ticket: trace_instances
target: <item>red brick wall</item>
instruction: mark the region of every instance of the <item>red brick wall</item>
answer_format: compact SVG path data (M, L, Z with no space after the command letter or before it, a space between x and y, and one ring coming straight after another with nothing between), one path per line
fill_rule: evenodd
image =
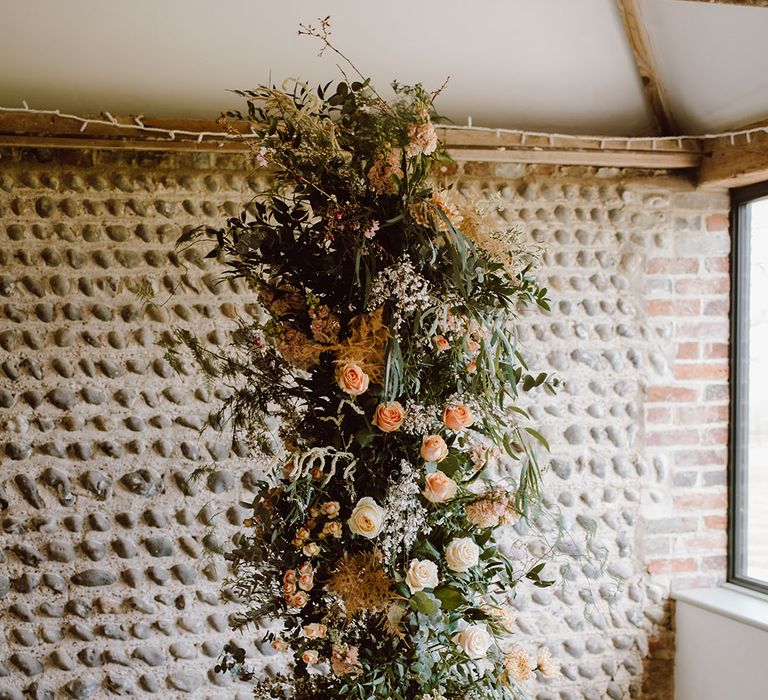
M722 581L726 572L726 475L728 432L729 310L730 301L728 196L724 194L691 192L674 196L672 202L681 205L675 216L678 226L671 233L674 241L646 259L648 294L646 309L651 329L666 339L669 348L675 350L664 373L648 386L645 406L646 444L649 457L664 463L669 472L669 495L658 514L653 507L646 518L645 556L648 571L672 589L712 585Z
M668 472L666 493L657 494L658 502L651 502L644 510L643 552L647 571L662 593L663 616L649 638L649 660L643 686L644 696L671 698L674 656L673 608L666 597L673 590L716 585L726 578L727 466L729 403L729 307L730 301L728 196L724 194L690 192L672 198L679 206L671 243L646 259L648 294L646 309L650 328L664 340L670 354L664 372L647 387L645 408L646 455Z

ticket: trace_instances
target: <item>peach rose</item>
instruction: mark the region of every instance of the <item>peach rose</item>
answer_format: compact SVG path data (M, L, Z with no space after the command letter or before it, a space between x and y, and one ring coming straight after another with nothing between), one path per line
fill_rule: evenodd
M315 650L305 650L302 655L302 660L305 664L309 665L313 665L317 663L319 658L319 653Z
M473 339L469 338L466 342L466 349L468 353L472 354L476 354L479 350L479 346L478 342Z
M340 510L340 505L338 501L330 501L322 504L320 509L322 513L326 515L330 518L333 518L337 516Z
M472 359L467 365L466 368L466 372L469 374L475 374L477 371L477 364L476 360Z
M444 352L450 350L450 343L443 335L437 335L432 338L433 343L435 347L438 352Z
M322 531L322 534L333 537L338 538L342 537L342 524L338 521L333 521L325 524Z
M291 606L297 608L301 608L305 606L308 601L309 597L307 593L303 591L299 591L290 596L288 601Z
M380 429L385 432L393 432L399 429L403 423L405 414L403 406L399 402L395 401L387 405L381 404L376 408L373 420L374 424Z
M337 377L337 382L340 389L344 392L352 396L358 396L367 391L369 384L369 377L357 364L351 363L346 363L339 369Z
M474 422L474 418L471 411L467 406L460 404L454 404L446 407L443 414L443 421L446 427L455 431L459 431L466 427L470 427Z
M299 588L305 591L309 591L312 590L314 583L313 569L310 563L308 562L303 564L299 570Z
M426 499L433 503L441 503L450 500L455 497L457 490L457 483L442 472L438 471L426 475L425 481L425 488L422 493Z
M448 449L447 445L442 437L438 435L428 435L423 438L420 453L421 457L426 461L441 462L448 454Z
M316 639L321 638L325 636L327 631L326 625L319 623L311 623L304 626L303 631L307 638L312 639Z
M320 552L320 548L318 544L313 542L311 542L303 546L302 551L304 555L310 557L317 556Z

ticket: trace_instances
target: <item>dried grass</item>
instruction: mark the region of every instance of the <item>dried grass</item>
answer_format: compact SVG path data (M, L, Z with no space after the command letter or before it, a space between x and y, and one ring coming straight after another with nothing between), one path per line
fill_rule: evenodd
M381 555L377 550L350 554L346 554L339 560L327 584L328 590L343 602L347 616L351 617L362 612L374 613L384 611L395 597L392 587L393 582L384 571L381 561Z

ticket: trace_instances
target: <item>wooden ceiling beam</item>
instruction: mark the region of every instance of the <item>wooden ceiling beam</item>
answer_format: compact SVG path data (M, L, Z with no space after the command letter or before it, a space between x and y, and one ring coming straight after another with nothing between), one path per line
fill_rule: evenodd
M637 0L616 0L643 89L646 98L654 117L657 133L661 135L674 135L678 132L650 47L650 43Z
M565 136L535 136L500 130L437 127L439 136L455 160L519 163L538 163L657 169L697 168L701 160L701 147L698 139L681 139L658 141L651 137L590 139ZM203 120L143 119L143 125L175 132L174 139L160 132L147 132L137 128L124 128L107 123L89 124L83 133L79 122L61 117L28 113L0 113L0 146L94 149L111 150L123 149L165 151L244 152L249 148L245 139L224 138L225 130L215 122ZM222 137L208 136L199 141L196 136L184 135L183 131L221 133ZM244 122L233 124L237 130L246 136L251 126ZM125 125L134 124L130 117L121 117L116 120Z
M699 171L699 186L705 188L733 188L749 185L768 180L768 133L759 131L748 136L721 137L706 140L703 145L704 153Z
M684 1L711 4L723 4L740 6L753 7L768 8L768 0L681 0Z

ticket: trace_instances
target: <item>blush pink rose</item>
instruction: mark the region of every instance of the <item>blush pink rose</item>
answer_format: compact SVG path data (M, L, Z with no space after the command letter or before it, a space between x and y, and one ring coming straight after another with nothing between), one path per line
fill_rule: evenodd
M352 396L357 396L367 391L369 384L369 377L357 364L351 363L347 363L342 366L338 372L337 382L340 389L344 392Z
M334 645L331 660L331 667L334 674L338 677L349 675L355 676L360 675L363 671L362 665L359 661L358 646L347 646L346 648Z
M421 457L426 461L441 462L448 454L448 448L443 438L439 435L428 435L423 438L420 453Z
M481 499L465 506L465 515L467 519L471 524L480 528L491 528L499 525L507 510L505 505L497 500L489 499Z
M387 405L381 404L376 408L373 420L374 424L380 429L385 432L393 432L399 429L403 423L405 415L404 408L399 402L395 401Z
M457 490L457 483L442 472L438 471L433 473L427 474L425 481L425 488L422 493L426 499L433 503L442 503L455 497Z
M459 431L466 427L470 427L474 422L474 418L469 407L461 404L453 404L445 408L443 415L443 421L446 427L455 431Z
M407 154L411 156L422 154L426 155L430 155L436 150L438 143L438 138L432 122L428 120L422 123L412 124L409 128L409 143L406 149Z

